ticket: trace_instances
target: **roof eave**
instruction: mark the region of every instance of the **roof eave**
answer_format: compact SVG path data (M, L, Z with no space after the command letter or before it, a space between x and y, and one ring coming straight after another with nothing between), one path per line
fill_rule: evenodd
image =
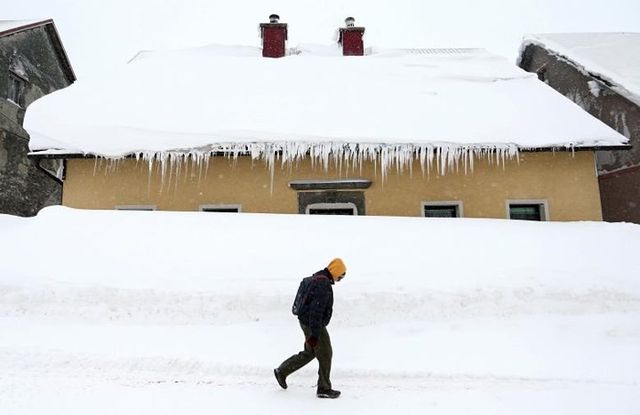
M65 70L65 73L70 84L72 84L77 78L73 69L69 58L65 49L58 31L54 22L50 18L50 27L51 29L50 34L52 34L53 39L62 62L61 63Z
M604 146L584 146L580 147L562 146L532 147L519 147L517 151L524 152L567 152L590 151L618 151L629 150L633 147L628 144L624 145ZM43 150L39 151L29 152L28 157L34 159L74 159L83 158L87 159L104 158L110 158L107 156L89 153L73 152L66 153L62 152L56 153L46 153L47 150ZM135 158L137 155L132 153L121 156L112 156L115 158ZM226 153L223 152L213 152L213 153L222 155ZM170 153L172 151L169 150L164 152Z

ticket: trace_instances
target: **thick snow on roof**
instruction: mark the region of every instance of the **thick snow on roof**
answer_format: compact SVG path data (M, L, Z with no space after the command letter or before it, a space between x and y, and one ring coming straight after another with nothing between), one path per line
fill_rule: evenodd
M37 131L33 130L29 131L30 143L36 143L43 148L47 148L49 154L57 150L61 151L63 153L69 153L71 150L77 153L81 153L81 149L74 149L65 144L54 139Z
M488 148L509 149L560 146L607 146L624 144L626 139L529 74L502 58L478 49L408 50L370 49L365 57L343 57L337 45L323 46L307 45L291 50L288 56L278 59L262 58L260 48L211 45L195 49L164 52L142 52L108 79L92 82L80 82L41 99L30 107L25 122L26 129L37 131L82 152L114 157L138 152L147 154L182 149L240 151L240 145L263 155L271 149L288 148L290 153L335 151L347 144L371 145L368 149L403 145L432 148ZM44 150L51 147L34 139L31 150Z
M537 44L570 60L581 70L597 76L613 84L613 89L630 100L640 105L640 33L571 33L567 34L538 34L525 36L524 47L528 44Z

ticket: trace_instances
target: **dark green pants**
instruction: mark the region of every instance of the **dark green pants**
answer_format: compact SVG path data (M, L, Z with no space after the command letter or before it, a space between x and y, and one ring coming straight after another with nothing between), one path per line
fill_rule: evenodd
M318 389L331 389L330 375L332 356L332 348L330 338L326 328L322 328L317 346L313 349L306 343L306 339L311 335L311 329L307 326L300 324L305 337L304 350L284 361L278 368L285 377L303 367L315 358L319 361L318 380Z

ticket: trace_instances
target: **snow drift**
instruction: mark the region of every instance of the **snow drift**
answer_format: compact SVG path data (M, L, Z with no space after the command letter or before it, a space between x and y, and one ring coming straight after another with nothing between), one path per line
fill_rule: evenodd
M525 222L481 219L446 219L156 212L84 211L52 206L33 218L1 216L0 309L0 413L84 412L109 413L210 413L212 407L225 413L285 412L293 410L321 413L328 409L313 402L314 363L289 379L290 390L280 391L270 370L299 348L303 339L289 310L300 279L325 265L334 255L344 258L348 268L346 279L335 286L335 316L329 328L335 348L333 382L344 394L330 410L334 413L388 413L393 407L408 413L423 413L426 404L435 413L566 413L566 407L591 415L605 411L632 415L640 387L640 333L639 226L630 224Z

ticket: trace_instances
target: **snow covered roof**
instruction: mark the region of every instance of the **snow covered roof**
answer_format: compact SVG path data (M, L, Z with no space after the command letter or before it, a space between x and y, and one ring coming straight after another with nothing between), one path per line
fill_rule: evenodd
M612 89L633 102L640 105L640 33L570 33L568 34L533 34L525 37L522 49L530 44L536 44L557 54L569 60L581 70L604 80L613 85Z
M248 151L255 157L273 157L274 152L282 151L285 157L294 158L310 152L314 156L333 154L351 157L383 153L392 157L420 152L455 155L471 151L499 150L514 155L521 148L616 146L627 143L625 138L528 73L500 57L479 49L369 49L364 57L343 57L338 46L303 45L289 51L288 56L278 59L262 58L260 48L252 47L210 45L195 49L158 52L141 52L108 79L83 81L36 101L26 113L25 126L30 132L38 132L66 145L62 149L34 138L30 144L32 151L60 152L65 150L114 158L132 154L150 155L181 150L185 153L220 151L235 152Z

